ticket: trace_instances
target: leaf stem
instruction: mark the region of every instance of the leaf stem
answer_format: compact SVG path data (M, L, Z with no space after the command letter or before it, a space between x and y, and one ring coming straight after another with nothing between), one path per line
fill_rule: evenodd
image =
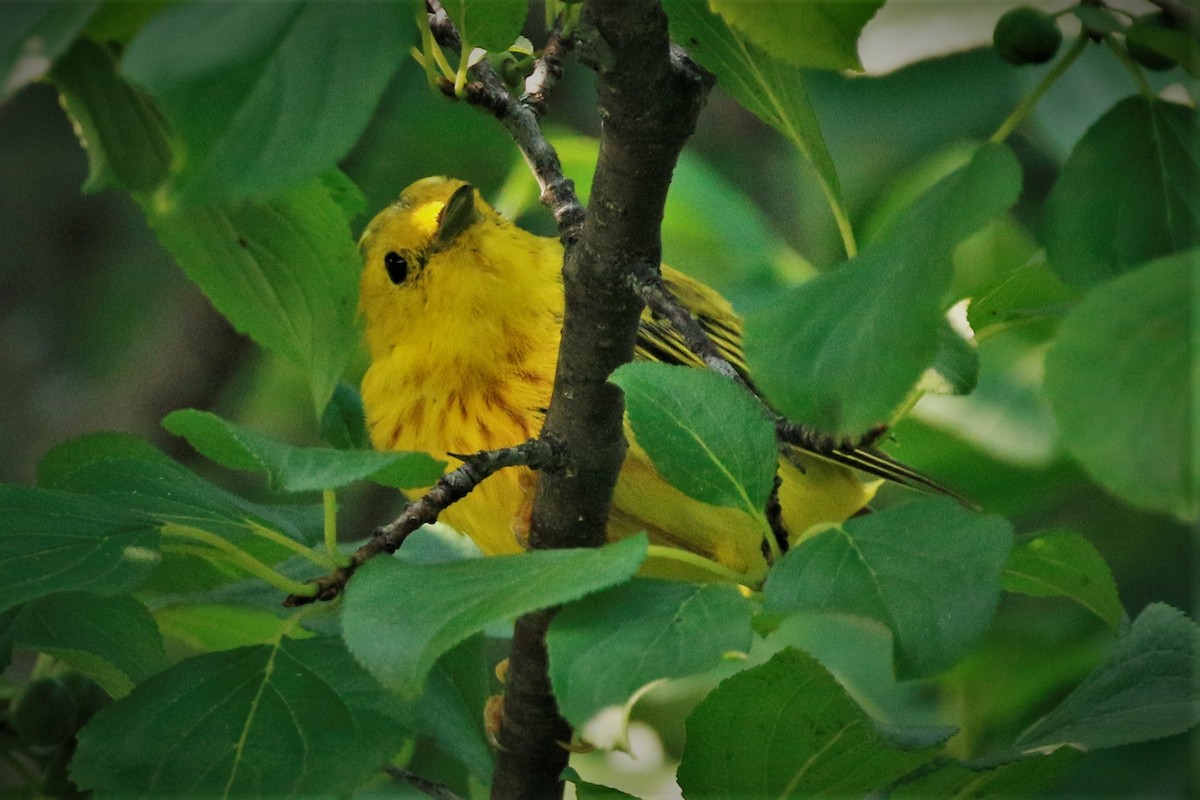
M1081 33L1068 52L1043 78L1030 94L1025 97L992 135L989 139L990 143L997 144L1003 142L1028 115L1048 90L1081 55L1089 40L1085 33Z
M418 13L418 26L421 31L422 47L425 57L421 62L425 70L429 86L435 91L439 91L437 70L440 70L442 78L450 79L454 77L455 71L451 66L439 46L428 23L427 15L423 13Z
M209 559L221 560L265 581L271 585L290 594L313 595L316 590L314 585L298 581L282 575L230 542L212 533L195 528L174 523L165 523L160 530L164 536L197 544L177 544L164 547L168 551L193 555Z
M335 490L325 489L323 493L324 517L324 542L330 566L344 566L349 563L347 558L340 553L337 546L337 503Z
M334 568L341 563L336 559L330 559L323 554L271 528L251 522L249 528L254 535L279 545L305 558L311 562L323 568Z
M1107 34L1104 38L1105 42L1130 73L1141 94L1149 100L1154 100L1157 96L1147 81L1142 70L1133 60L1126 49L1117 43L1111 34Z
M858 251L854 231L844 205L832 186L825 180L819 177L818 182L834 217L848 260L857 257Z
M648 546L647 553L647 562L653 560L657 562L675 562L705 573L712 575L714 579L742 585L746 582L746 576L736 572L703 556L674 547L653 544Z

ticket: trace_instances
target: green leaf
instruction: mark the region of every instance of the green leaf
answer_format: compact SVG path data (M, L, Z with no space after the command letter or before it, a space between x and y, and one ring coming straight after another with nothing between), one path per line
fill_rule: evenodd
M614 788L584 781L573 768L567 766L562 777L574 786L577 800L638 800L634 796Z
M528 0L448 0L442 4L450 18L454 22L462 40L464 56L473 47L495 52L505 51L520 34L529 13Z
M176 0L108 0L89 21L84 34L98 42L116 42L124 44L140 29L149 18Z
M838 175L807 91L803 70L775 58L745 39L709 10L704 0L673 0L668 7L671 36L718 79L719 84L745 108L788 138L812 164L827 192L841 206L841 189Z
M212 603L186 603L157 609L154 614L159 629L174 651L184 649L188 654L224 650L274 642L288 623L273 612L241 605L223 605ZM277 592L274 597L274 605L279 608Z
M359 338L354 322L359 260L345 215L355 202L349 180L329 174L271 200L215 206L200 210L167 210L143 191L137 196L161 240L191 278L235 327L305 371L310 376L317 413L323 411L336 381L356 350ZM113 73L112 56L104 49L84 42L73 49L53 75L79 128L91 162L90 190L122 185L134 190L147 190L162 181L169 152L168 136L157 108L143 92Z
M17 2L5 2L2 7L3 17L0 27L0 100L7 98L26 85L42 78L58 58L71 44L104 0L58 0L52 3L41 0L21 0Z
M897 680L895 671L894 638L888 627L874 620L835 612L795 612L782 619L766 638L766 646L775 648L794 647L810 655L832 674L853 700L877 720L885 720L893 725L888 738L895 742L898 732L895 726L904 726L906 730L916 729L925 735L949 739L958 729L946 726L940 709L928 691L928 686L925 682Z
M99 460L128 458L173 465L171 459L144 440L134 435L111 431L102 431L84 435L58 443L45 454L37 466L38 484L44 488L60 488L68 481L71 474Z
M137 587L157 565L159 537L156 523L143 515L120 506L66 492L0 484L0 583L5 587L0 602L0 610L22 602L60 591L85 590L110 595L123 593Z
M172 156L167 131L160 113L148 96L118 76L116 60L108 49L82 38L68 51L51 72L51 78L62 94L66 109L76 123L76 129L89 159L89 175L83 190L92 191L114 188L144 191L159 185L166 177Z
M365 423L365 413L361 396L357 388L343 381L336 385L331 399L321 416L320 425L321 437L339 450L358 450L369 449L370 445Z
M136 685L168 666L159 630L143 604L128 596L107 597L86 592L63 592L39 598L23 606L15 623L13 639L16 646L39 651L61 660L91 677L115 698L123 697Z
M977 335L986 329L1063 315L1078 296L1078 292L1066 286L1048 264L1043 255L1032 259L1011 272L972 301L968 309L968 321Z
M294 797L348 793L398 751L406 732L397 724L399 706L352 658L340 641L327 636L298 641L290 640L199 656L185 661L139 685L131 694L99 713L81 733L71 772L75 782L100 794L118 794L123 797L176 797L247 796Z
M724 681L699 704L687 720L687 743L678 772L678 782L689 799L738 797L848 797L865 795L931 760L938 753L935 748L906 752L890 746L832 677L814 659L798 651L787 648L762 665L737 674Z
M931 675L950 667L987 629L999 599L1001 575L1012 544L1011 526L999 516L975 514L948 498L926 498L849 521L803 540L774 567L763 590L768 611L780 612L813 610L836 611L872 618L888 626L895 637L897 673L903 678Z
M754 0L710 0L710 4L731 26L776 58L801 68L863 70L857 51L857 42L863 28L883 4L883 0Z
M861 435L878 424L888 422L936 356L943 323L944 299L953 274L951 256L956 245L1014 203L1020 190L1020 169L1010 151L1000 145L982 146L968 165L950 174L927 192L853 261L797 287L746 321L746 353L756 383L782 413L838 437Z
M188 409L170 413L162 422L168 430L187 439L192 446L209 458L230 468L253 471L266 471L274 487L287 492L300 492L338 488L365 478L399 488L412 488L430 485L442 474L443 464L422 453L396 452L387 453L364 450L342 450L318 447L296 447L279 442L203 411Z
M1112 747L1174 735L1188 730L1200 722L1200 684L1195 680L1200 668L1200 629L1180 611L1162 604L1151 604L1137 618L1106 659L1054 709L1023 733L1013 745L1013 751L1026 752L1048 750L1065 745L1084 750Z
M1037 754L985 770L974 769L958 763L950 763L928 774L898 786L889 795L897 800L922 800L926 798L971 798L975 800L990 798L1034 797L1060 779L1065 771L1082 756L1078 751L1065 748L1048 755Z
M281 0L269 3L218 3L184 0L153 16L130 43L122 59L122 72L156 98L182 143L166 202L210 203L248 195L262 196L292 187L334 166L350 149L366 125L405 48L409 19L395 3L332 4L318 0Z
M206 531L232 542L242 542L266 529L279 531L296 542L307 543L313 538L309 531L300 527L291 507L275 507L253 503L206 482L182 466L169 460L112 457L91 461L60 477L51 487L92 496L142 515L143 524L159 526L167 524ZM279 550L274 556L280 558L291 551Z
M495 657L486 652L483 636L476 634L441 657L431 671L423 695L408 704L409 722L415 733L432 738L440 750L464 764L475 778L490 783L494 760L483 728L485 704L489 690L494 682Z
M1074 600L1092 612L1114 629L1120 626L1124 612L1111 571L1101 555L1087 539L1072 531L1051 531L1021 543L1011 552L1003 578L1003 588L1007 591L1037 596L1063 596Z
M1160 256L1188 249L1200 244L1200 129L1195 108L1137 96L1121 101L1096 122L1077 143L1046 203L1044 238L1050 264L1069 285L1090 286Z
M316 414L322 413L340 376L360 344L355 322L359 257L343 212L317 181L270 199L202 209L165 212L147 208L149 220L164 246L222 314L239 330L300 368L308 375ZM253 4L257 8L269 8L275 4Z
M1195 519L1200 510L1197 453L1193 450L1195 394L1196 334L1195 309L1200 277L1200 249L1152 262L1094 289L1064 320L1045 362L1045 390L1060 426L1062 443L1096 481L1120 498L1136 506L1173 513L1181 519Z
M646 557L646 538L640 535L597 549L538 551L516 555L438 564L413 564L400 559L375 559L360 570L348 586L343 613L344 638L353 653L381 682L409 697L420 695L433 664L452 647L490 624L553 605L561 604L628 580Z
M700 585L670 581L636 579L630 583L590 595L567 606L554 618L546 637L550 661L550 676L562 715L577 728L605 707L624 704L637 690L654 681L696 674L715 666L727 652L748 651L751 643L750 607L734 586L712 584Z
M611 381L621 387L625 396L626 412L635 437L665 479L689 497L712 505L737 508L760 520L773 484L778 457L774 429L757 400L737 384L710 371L646 362L626 364L614 372Z
M367 211L368 205L366 196L354 181L339 168L334 167L322 173L319 177L322 184L330 196L337 204L348 221L352 222Z

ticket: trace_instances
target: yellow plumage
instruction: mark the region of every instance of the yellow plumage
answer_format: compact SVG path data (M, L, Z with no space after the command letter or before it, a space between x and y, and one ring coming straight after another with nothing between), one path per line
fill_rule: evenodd
M364 261L360 298L371 362L361 385L371 440L375 448L424 451L455 465L453 455L514 445L538 434L550 398L560 338L563 303L561 243L533 235L502 218L461 181L437 177L416 182L371 221L359 242ZM615 491L608 528L610 540L646 530L653 543L675 548L716 563L750 584L761 580L767 568L762 525L740 511L712 507L690 499L664 482L625 426L631 445ZM863 481L852 468L816 455L794 451L780 460L782 518L794 537L816 524L841 521L865 507L879 481ZM515 553L523 548L536 477L527 469L507 469L495 474L441 516L444 521L472 538L486 554ZM713 290L664 265L664 280L705 326L724 355L742 371L742 323L727 301ZM669 327L645 313L639 335L638 357L694 365L699 363ZM862 464L887 478L890 469L913 475L879 454L864 453ZM859 465L855 452L840 459Z

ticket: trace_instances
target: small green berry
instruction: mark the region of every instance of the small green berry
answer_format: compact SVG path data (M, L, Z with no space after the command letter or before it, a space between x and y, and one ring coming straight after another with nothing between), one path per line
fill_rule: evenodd
M1062 43L1062 34L1054 18L1049 14L1028 6L1022 6L1010 10L1001 16L994 29L993 44L1000 56L1010 63L1016 65L1043 63L1054 57Z

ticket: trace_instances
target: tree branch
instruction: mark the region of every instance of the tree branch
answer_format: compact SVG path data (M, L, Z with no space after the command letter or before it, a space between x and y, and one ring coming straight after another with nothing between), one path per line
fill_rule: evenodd
M661 3L642 0L589 0L583 10L576 43L581 58L597 71L601 143L589 210L577 242L566 237L564 323L556 379L543 433L563 443L567 463L561 471L541 476L534 504L530 540L535 548L598 546L604 543L609 502L624 458L623 403L619 390L606 380L614 369L632 358L642 303L630 276L657 274L661 260L661 220L673 168L714 80L670 42ZM569 755L559 744L571 733L555 709L545 670L544 632L555 610L551 609L518 619L510 660L504 715L499 737L502 747L493 778L493 798L559 798L563 790L560 776Z
M563 17L560 13L551 30L541 56L535 62L533 71L525 81L524 94L520 99L521 104L530 108L536 115L540 116L545 113L547 95L563 74L563 58L573 45L571 38L564 38L562 31Z
M464 463L454 470L442 475L431 489L414 502L410 503L396 520L375 529L370 540L351 555L349 563L328 575L310 582L316 585L318 591L312 596L292 594L285 599L284 606L295 607L318 601L328 601L338 596L358 568L367 561L383 552L394 553L411 533L423 525L435 522L442 511L465 496L481 482L499 469L514 466L526 466L532 469L551 472L561 465L561 449L545 438L526 441L519 445L492 451L484 451L465 457Z

